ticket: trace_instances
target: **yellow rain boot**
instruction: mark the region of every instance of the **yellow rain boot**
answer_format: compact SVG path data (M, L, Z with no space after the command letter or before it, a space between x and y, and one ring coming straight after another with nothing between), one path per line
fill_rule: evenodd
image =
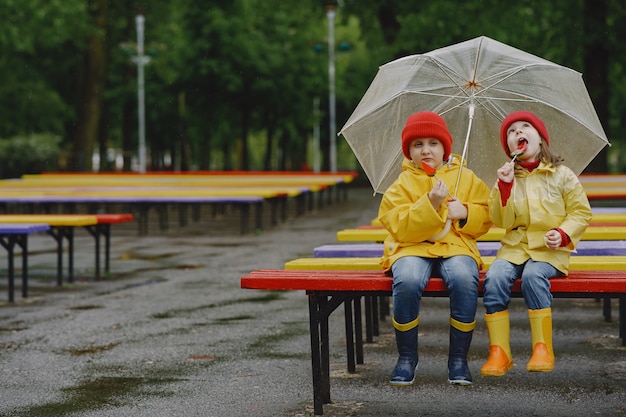
M555 357L553 352L552 333L552 319L551 308L536 310L528 310L532 337L533 353L527 365L527 371L532 372L551 372L554 368Z
M513 367L513 362L510 347L510 328L509 313L507 309L503 311L490 314L485 314L485 322L487 327L490 344L489 357L486 363L481 367L481 376L502 376Z

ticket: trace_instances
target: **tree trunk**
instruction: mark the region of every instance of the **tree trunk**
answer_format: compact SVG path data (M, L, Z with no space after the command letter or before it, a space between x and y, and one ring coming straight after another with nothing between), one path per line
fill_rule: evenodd
M608 65L609 55L605 33L607 33L607 0L585 0L584 7L584 28L586 41L584 53L584 78L591 98L601 123L608 135L609 117L609 74ZM608 172L607 157L607 147L605 147L587 167L585 172L603 173Z
M77 107L77 121L74 133L73 147L69 167L71 171L90 171L92 167L92 156L94 145L97 141L102 102L102 95L105 84L106 72L106 48L105 43L106 23L108 0L89 0L89 8L94 25L94 30L88 41L81 70L83 81L79 88Z

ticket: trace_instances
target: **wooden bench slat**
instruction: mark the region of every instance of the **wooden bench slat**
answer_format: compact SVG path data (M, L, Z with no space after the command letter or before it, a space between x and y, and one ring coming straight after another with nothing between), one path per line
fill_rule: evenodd
M383 242L389 233L384 229L374 229L376 228L360 229L356 229L345 229L337 232L337 240L342 241L379 242ZM590 226L585 231L582 238L584 240L626 240L626 226ZM494 227L476 240L481 241L500 241L504 235L505 231L503 229Z
M381 271L361 270L293 270L278 269L274 270L255 270L243 276L240 281L241 288L269 290L349 291L391 291L392 283L392 277L385 274ZM585 293L626 293L626 275L624 271L614 270L579 270L573 271L566 277L559 277L550 279L552 292L565 294L570 293L576 294ZM426 288L428 293L447 292L444 282L441 278L433 277ZM521 295L520 280L517 280L513 288L513 294ZM481 292L486 271L480 271L480 287Z
M321 245L313 249L313 256L317 258L352 257L382 257L385 246L381 243L342 243L338 244ZM622 256L626 255L626 240L616 240L614 241L602 240L596 241L580 241L576 248L577 251L570 254L573 256L613 256L618 255ZM495 256L499 248L501 247L500 242L480 241L477 245L482 256Z
M45 223L51 226L81 226L97 224L99 219L94 215L66 214L2 214L0 217L0 223Z

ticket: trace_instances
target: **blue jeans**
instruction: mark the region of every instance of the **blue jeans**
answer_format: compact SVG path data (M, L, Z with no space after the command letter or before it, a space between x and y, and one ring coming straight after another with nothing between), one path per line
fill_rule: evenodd
M564 275L550 264L545 262L536 262L531 259L520 265L513 264L504 259L497 258L487 272L485 281L483 302L487 313L491 314L508 309L511 297L511 290L514 282L521 274L521 284L523 296L528 309L535 310L550 307L553 299L550 289L550 278Z
M478 267L474 259L468 256L455 256L448 258L426 258L414 256L407 256L399 259L392 265L393 283L393 315L396 322L403 324L411 322L419 316L421 296L431 276L442 276L449 292L451 317L466 324L474 321L477 308L478 286L479 281L478 274Z

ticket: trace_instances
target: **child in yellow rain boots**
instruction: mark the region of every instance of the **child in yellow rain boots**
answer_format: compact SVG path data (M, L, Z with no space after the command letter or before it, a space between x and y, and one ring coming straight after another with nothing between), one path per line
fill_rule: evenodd
M576 175L568 168L562 164L563 160L550 151L548 130L540 118L528 111L517 111L508 115L501 124L500 137L505 153L514 158L497 170L498 182L492 189L489 201L490 216L496 226L506 229L506 233L501 242L502 246L486 275L483 301L486 309L485 319L490 341L489 358L481 369L482 376L503 376L513 365L509 339L510 330L508 309L513 282L520 277L523 295L528 311L532 337L532 355L527 365L527 370L533 372L551 372L555 366L552 339L552 297L549 278L567 275L570 253L581 238L591 218L592 212L586 195Z
M457 180L461 167L458 155L451 154L452 138L444 119L433 112L418 112L409 117L402 132L402 149L405 157L400 175L384 194L377 217L388 232L381 264L386 272L393 275L393 324L398 352L398 359L390 378L391 386L407 386L413 384L418 364L418 334L420 303L423 292L432 275L441 276L447 285L450 295L450 338L448 364L448 383L456 385L471 385L472 381L467 359L474 329L478 298L479 271L481 260L476 244L476 238L488 231L491 226L488 210L489 187L468 168L462 169L460 182ZM428 175L425 165L437 174Z

